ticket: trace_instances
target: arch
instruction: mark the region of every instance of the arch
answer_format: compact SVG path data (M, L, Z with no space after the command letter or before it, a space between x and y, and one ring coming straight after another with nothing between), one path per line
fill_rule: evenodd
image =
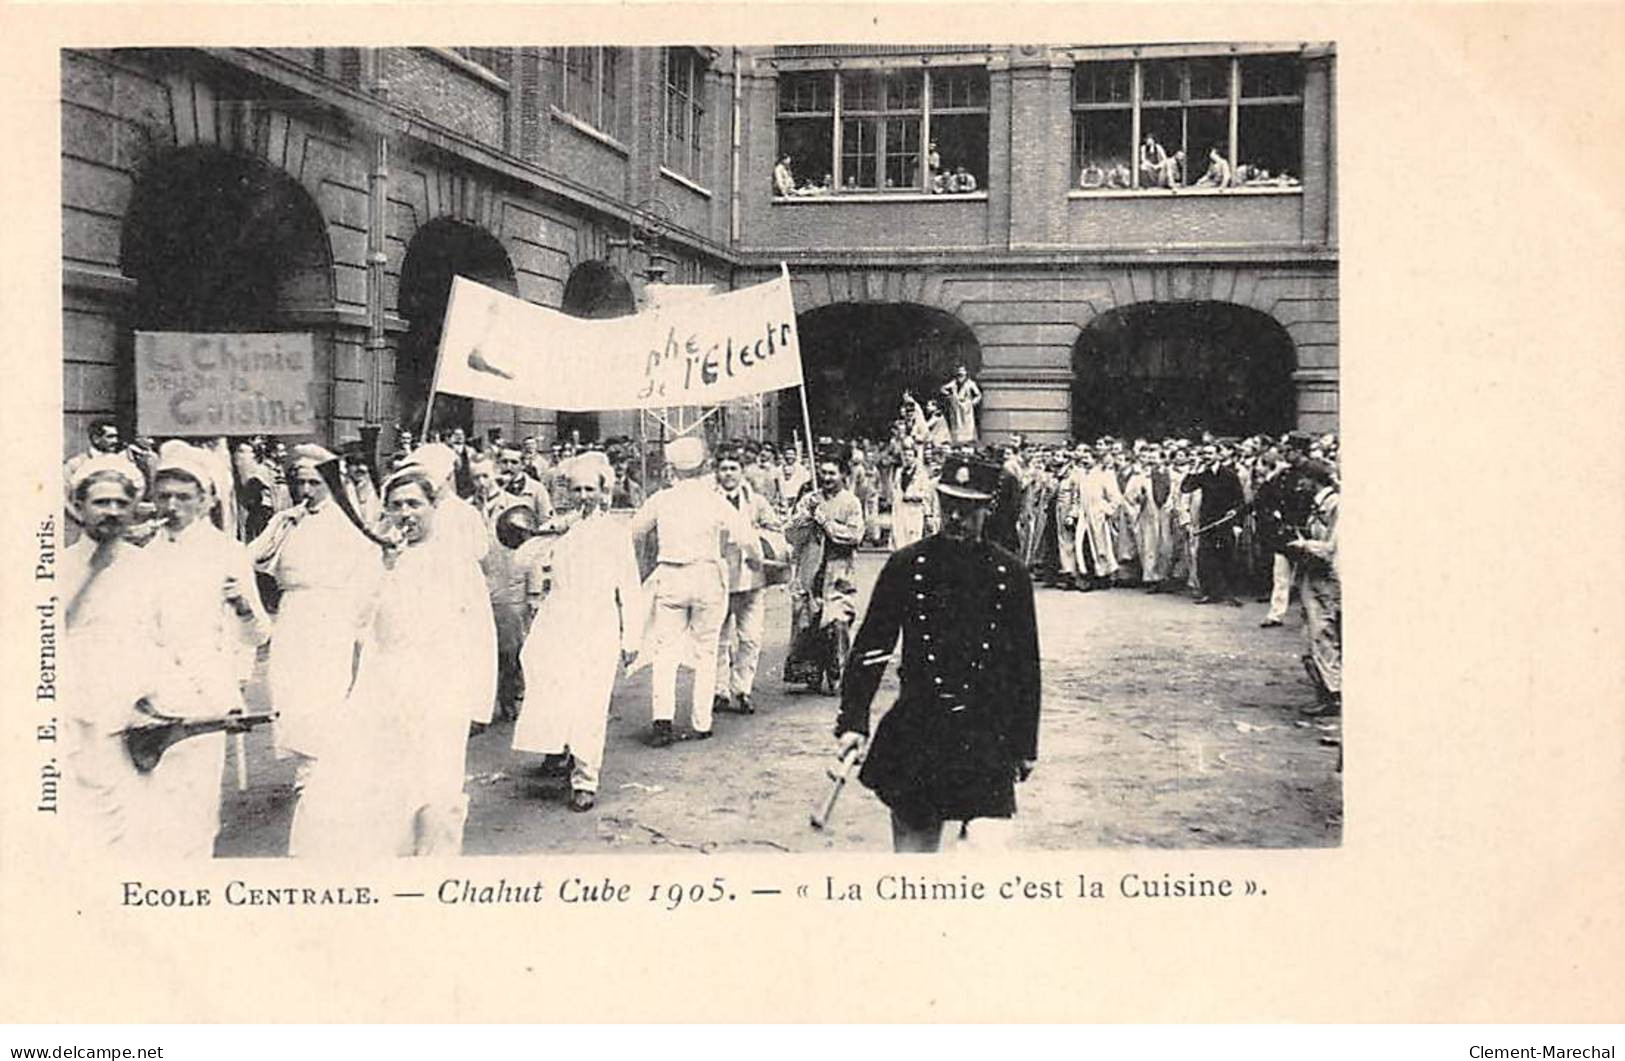
M791 276L794 303L801 312L841 303L896 302L916 304L957 316L968 293L986 285L985 278L908 268L888 269L836 269L812 271L793 270ZM755 282L773 279L776 273L760 276Z
M815 432L849 438L886 439L903 391L911 390L924 405L962 362L974 375L981 369L981 346L969 326L941 308L910 302L847 302L826 304L797 314L797 326L802 350L808 402ZM797 396L787 391L778 421L786 437L802 423Z
M431 386L453 277L462 276L511 295L519 294L515 269L501 242L485 229L450 219L436 219L419 228L406 248L399 281L398 312L408 323L408 330L401 338L397 354L396 373L398 423L415 433L420 430ZM473 433L473 400L462 396L440 394L435 399L433 428L447 430L460 426L466 433Z
M636 301L629 281L614 265L601 260L590 260L581 263L574 268L567 279L562 296L562 311L573 316L592 319L612 318L631 314L636 311Z
M131 320L137 330L243 331L276 329L292 312L333 307L335 294L332 252L322 212L303 186L282 171L252 156L201 145L179 149L155 160L137 180L124 221L120 267L137 285Z
M1072 353L1072 430L1075 437L1181 435L1204 429L1220 434L1280 433L1294 426L1296 410L1295 347L1285 328L1270 315L1246 306L1210 300L1141 302L1108 310L1093 318L1076 339Z
M119 268L135 285L117 338L114 367L117 418L132 426L136 419L133 338L134 331L246 332L303 329L304 311L331 309L335 302L335 274L327 227L321 211L306 189L283 171L254 156L209 145L193 145L157 154L136 178L121 227Z

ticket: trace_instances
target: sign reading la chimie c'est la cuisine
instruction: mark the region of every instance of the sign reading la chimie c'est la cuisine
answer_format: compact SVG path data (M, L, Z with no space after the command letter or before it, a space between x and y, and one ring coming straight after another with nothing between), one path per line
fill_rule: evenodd
M588 411L714 404L802 384L802 366L789 280L783 276L772 281L724 294L664 300L652 310L620 318L586 320L523 301L458 276L453 282L441 347L436 390L517 405L571 411Z
M135 338L138 433L162 437L241 435L309 435L317 432L313 385L315 381L313 336L307 333L209 333L137 332Z

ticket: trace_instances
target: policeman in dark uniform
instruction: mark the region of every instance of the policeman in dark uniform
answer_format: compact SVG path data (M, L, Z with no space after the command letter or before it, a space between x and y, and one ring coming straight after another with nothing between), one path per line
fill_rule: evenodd
M938 851L944 822L1014 816L1014 784L1027 778L1036 763L1040 689L1040 666L1031 580L1015 555L983 538L983 527L1001 478L999 466L954 456L945 463L938 485L942 515L941 532L895 552L880 574L846 667L836 731L841 756L868 749L859 777L890 809L896 852ZM870 741L870 704L902 633L899 701L883 715Z

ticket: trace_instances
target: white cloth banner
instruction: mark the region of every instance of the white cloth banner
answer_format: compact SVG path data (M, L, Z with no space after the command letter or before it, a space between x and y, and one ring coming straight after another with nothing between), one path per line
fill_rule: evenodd
M737 398L800 385L803 381L801 357L788 275L767 283L708 297L684 298L629 317L585 320L517 299L462 277L453 280L441 349L436 390L516 405L570 411L587 411L719 404Z

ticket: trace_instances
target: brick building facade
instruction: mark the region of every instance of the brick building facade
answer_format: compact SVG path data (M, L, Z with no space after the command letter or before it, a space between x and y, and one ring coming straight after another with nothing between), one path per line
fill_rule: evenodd
M308 331L317 338L319 419L326 440L421 418L450 275L460 272L537 303L589 316L631 312L649 279L743 287L791 264L814 403L834 412L852 396L932 383L956 361L969 361L985 387L985 428L1052 439L1100 427L1154 427L1151 411L1224 426L1336 426L1338 365L1334 54L1328 45L1123 47L143 49L62 53L65 449L78 450L89 419L110 414L132 428L134 331ZM628 414L580 417L440 398L436 420L508 434L626 431ZM1139 169L1135 147L1149 131L1186 151L1184 171L1162 188ZM1253 182L1226 189L1200 185L1197 153L1213 146ZM933 180L962 166L976 186L947 190ZM795 189L776 187L775 162L789 154Z

